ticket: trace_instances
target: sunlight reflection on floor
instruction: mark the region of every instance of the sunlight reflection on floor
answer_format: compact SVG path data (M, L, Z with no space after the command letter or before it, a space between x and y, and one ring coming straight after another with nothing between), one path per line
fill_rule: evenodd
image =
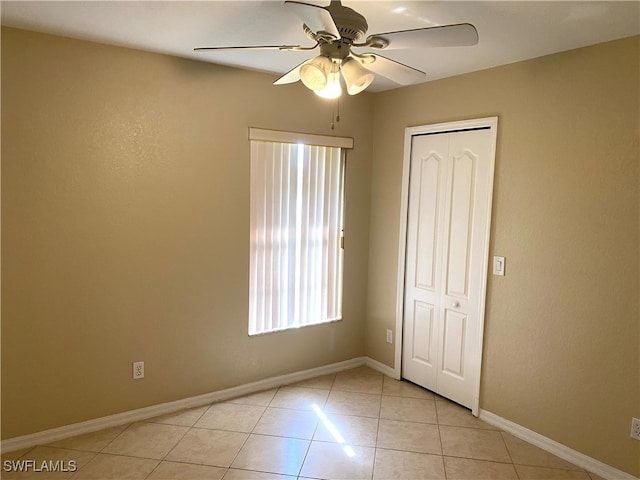
M340 433L332 423L326 416L317 404L312 404L312 408L318 416L324 425L338 443L342 444L346 443L345 440ZM355 453L353 449L348 445L343 446L343 451L350 457L354 457Z

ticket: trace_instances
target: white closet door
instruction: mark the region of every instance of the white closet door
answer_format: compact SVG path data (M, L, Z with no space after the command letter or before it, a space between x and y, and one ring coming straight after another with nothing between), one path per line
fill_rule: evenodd
M472 408L479 371L480 346L477 341L482 329L487 259L486 255L493 168L492 132L488 129L465 131L447 132L413 136L411 146L405 270L402 370L403 377L467 407Z

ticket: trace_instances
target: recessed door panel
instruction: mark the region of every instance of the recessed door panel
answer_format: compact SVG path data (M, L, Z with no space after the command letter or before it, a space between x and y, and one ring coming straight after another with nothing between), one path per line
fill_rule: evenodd
M435 286L436 242L438 231L439 168L443 160L434 152L430 152L428 156L419 160L419 172L416 176L419 180L419 200L417 216L418 220L417 232L416 265L415 287L425 289L434 290Z
M468 294L468 283L470 251L471 224L473 213L474 183L474 169L476 157L468 150L459 156L455 156L451 159L452 167L452 175L450 201L448 254L447 263L447 294L466 298Z
M434 306L421 302L417 301L414 303L413 320L414 325L413 332L413 336L411 344L412 354L413 360L421 362L431 367L435 360L435 353L431 347L433 337L434 315Z
M460 380L464 379L466 329L467 315L450 310L446 310L444 318L442 346L442 372L455 377Z

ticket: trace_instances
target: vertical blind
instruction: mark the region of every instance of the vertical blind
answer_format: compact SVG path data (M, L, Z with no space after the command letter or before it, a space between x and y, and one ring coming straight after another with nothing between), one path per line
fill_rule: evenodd
M343 258L342 249L344 164L343 151L338 147L251 140L251 209L249 334L252 335L341 319Z

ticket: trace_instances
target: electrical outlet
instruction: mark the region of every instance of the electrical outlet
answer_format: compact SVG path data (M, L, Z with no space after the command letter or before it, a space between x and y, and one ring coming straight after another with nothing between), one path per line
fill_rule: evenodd
M393 334L391 329L387 329L386 332L386 342L391 344L393 341Z
M631 436L633 439L640 440L640 419L634 418L632 418Z
M133 362L133 379L140 379L144 378L144 361Z

